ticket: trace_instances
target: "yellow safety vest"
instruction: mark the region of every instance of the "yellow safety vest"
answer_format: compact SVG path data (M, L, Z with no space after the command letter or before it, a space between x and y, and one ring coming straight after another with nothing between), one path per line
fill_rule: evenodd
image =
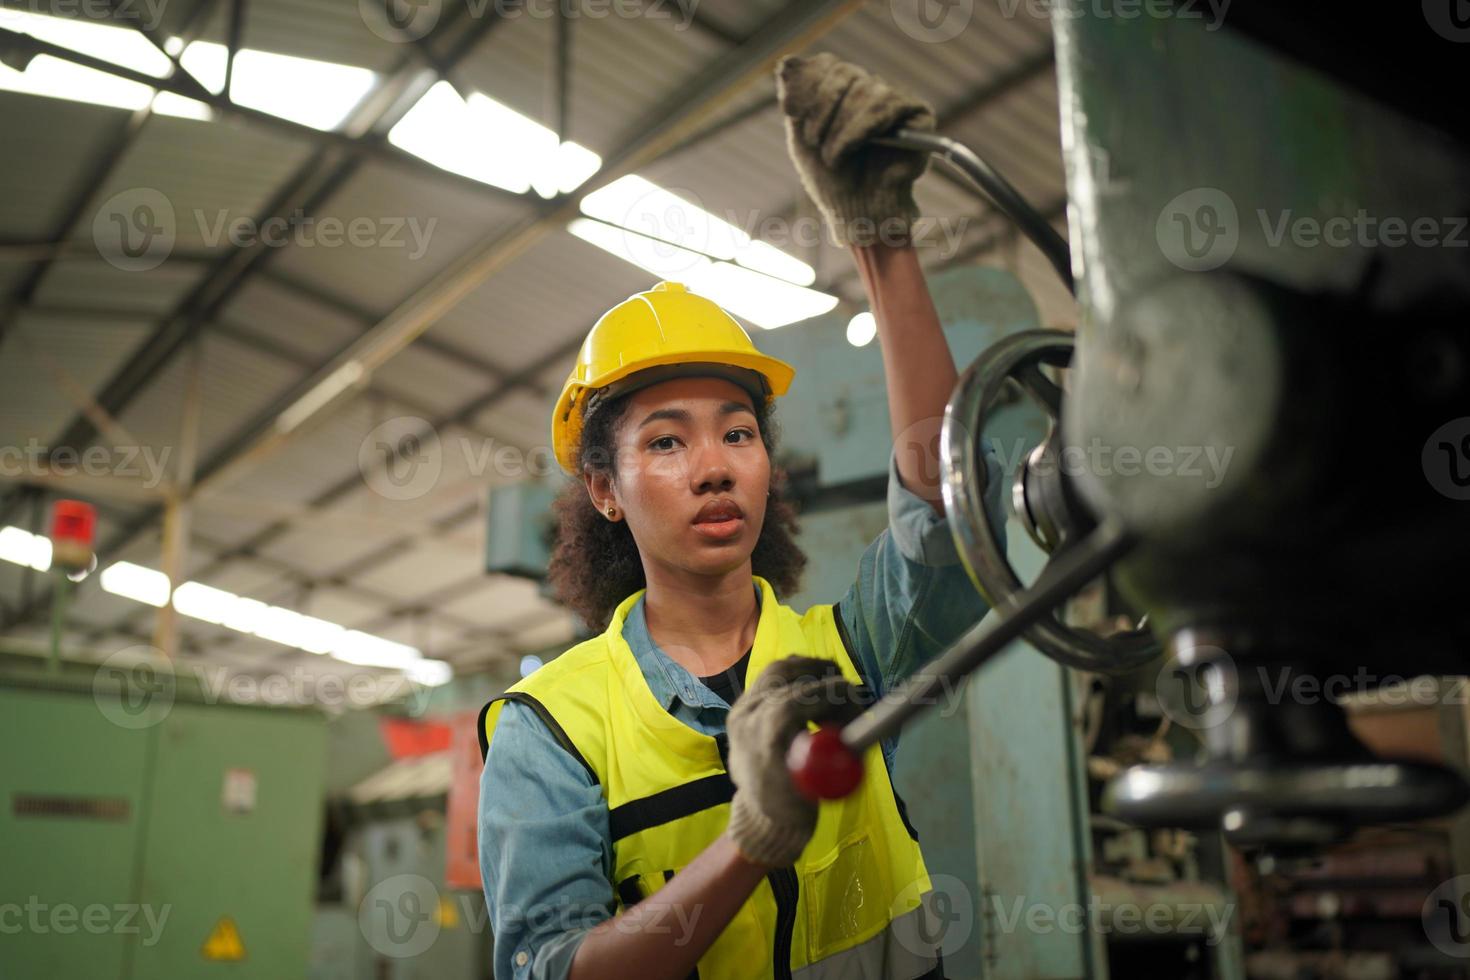
M879 746L870 747L865 757L866 776L858 790L843 800L821 804L816 832L793 867L772 870L697 964L700 980L890 978L897 980L941 976L930 883L919 846L890 782ZM723 764L724 739L703 734L676 719L655 699L621 630L641 590L619 604L605 633L576 645L487 704L480 728L482 753L488 750L503 702L513 699L532 708L562 744L603 788L609 809L615 890L624 909L656 892L726 830L733 787ZM802 615L779 603L768 581L754 575L763 597L747 678L751 683L771 662L796 653L835 661L851 682L862 683L833 605L817 605Z

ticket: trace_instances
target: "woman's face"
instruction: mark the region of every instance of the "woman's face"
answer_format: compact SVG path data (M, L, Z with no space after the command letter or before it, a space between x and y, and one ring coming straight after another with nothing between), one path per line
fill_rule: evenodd
M633 393L616 430L616 474L610 484L603 475L590 478L588 490L604 514L610 502L616 505L619 519L627 520L647 570L651 563L673 570L702 575L723 575L748 563L763 526L770 479L770 460L760 436L750 394L731 381L711 377L686 377L661 382Z

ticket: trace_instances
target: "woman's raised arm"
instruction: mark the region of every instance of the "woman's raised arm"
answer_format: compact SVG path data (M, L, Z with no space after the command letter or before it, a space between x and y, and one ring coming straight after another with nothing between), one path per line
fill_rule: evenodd
M940 487L938 439L946 402L959 377L913 246L878 245L852 248L876 320L886 376L890 421L898 473L905 487L928 502L942 517L944 513Z
M938 447L938 437L947 398L958 376L912 242L912 225L919 213L911 189L928 164L927 154L873 145L870 140L902 128L919 131L934 129L934 113L926 103L905 95L859 67L825 53L809 57L787 57L778 68L778 100L785 115L788 149L804 186L822 213L832 240L852 249L877 325L884 362L898 472L904 487L927 501L942 516Z

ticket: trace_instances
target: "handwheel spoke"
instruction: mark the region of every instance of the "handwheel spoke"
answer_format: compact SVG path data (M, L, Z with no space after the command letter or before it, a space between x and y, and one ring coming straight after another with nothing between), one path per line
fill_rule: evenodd
M1061 416L1061 391L1055 383L1043 373L1035 362L1028 362L1017 367L1013 375L1030 394L1042 403L1051 417L1058 420Z

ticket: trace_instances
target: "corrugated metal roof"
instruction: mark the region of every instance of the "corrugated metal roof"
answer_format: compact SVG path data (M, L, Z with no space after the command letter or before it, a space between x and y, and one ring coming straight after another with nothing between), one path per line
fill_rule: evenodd
M321 364L358 337L368 324L365 320L330 307L263 276L251 279L238 293L220 320L228 326L242 328L301 357L311 364Z
M575 638L576 622L573 617L563 611L556 615L550 616L542 622L518 632L514 635L514 642L519 649L540 650L571 642Z
M700 18L705 18L740 37L746 37L754 32L783 6L782 0L702 0L696 5L689 5ZM665 2L660 6L671 7L677 5Z
M483 574L482 554L476 551L443 548L431 539L411 548L358 576L358 580L370 587L392 591L402 596L406 601L416 599L445 587Z
M0 172L4 172L7 192L0 196L0 225L7 237L19 240L51 241L69 200L93 162L106 150L124 116L119 110L56 99L0 92L0 118L4 118L7 138L0 141Z
M619 300L651 284L654 277L560 230L554 231L485 282L435 326L434 332L482 353L496 363L515 368L535 363L553 352L575 344L601 313ZM571 366L570 354L561 375Z
M615 16L578 18L572 24L571 49L575 67L570 92L567 137L606 157L633 135L632 130L653 108L696 76L726 45L696 30L677 30L677 21L656 16L663 4L639 5L652 16L629 18ZM553 110L548 94L554 66L555 32L552 18L528 15L517 16L494 30L457 74L456 79L469 88L483 92L544 125L551 125ZM531 7L549 12L554 6L535 4Z
M227 249L233 222L258 216L286 178L308 158L311 147L301 139L282 135L259 125L234 125L157 115L151 118L94 196L100 204L119 194L136 194L141 188L160 192L171 207L176 234L176 249ZM91 221L85 221L77 233L86 234Z
M143 322L116 321L100 323L71 316L21 315L0 339L0 445L27 449L32 440L48 449L59 436L67 418L77 410L74 400L51 377L53 365L67 373L84 392L95 392L151 333L151 325Z
M484 587L470 591L442 605L442 609L471 621L484 628L510 628L538 615L550 615L561 612L560 608L541 597L537 583L508 576L492 576L485 581Z
M374 375L374 380L390 391L397 390L435 411L431 418L447 417L464 404L495 385L498 379L469 364L439 355L419 346L405 350Z
M132 271L115 268L103 262L69 255L54 264L36 292L35 301L42 306L94 309L104 313L145 314L160 318L173 310L200 280L205 270L200 264L186 261L164 264L151 269Z
M205 334L200 341L200 409L198 417L198 456L201 467L235 435L254 412L291 389L303 376L301 370L219 334ZM187 388L191 382L193 358L187 354L166 365L117 419L120 424L174 474L178 465Z
M329 239L317 233L300 236L302 243L283 251L271 261L294 278L320 287L328 293L350 299L354 306L382 316L390 312L405 296L434 277L476 243L499 234L528 212L529 207L447 183L435 185L392 164L367 164L313 216L316 230L332 219L340 229L356 228L351 237L335 231Z
M562 382L571 365L572 355L567 355L564 364L555 369L555 387L545 384L546 395L536 395L522 388L511 392L475 417L476 424L482 429L505 433L511 444L522 448L528 452L549 445L552 408Z
M251 0L243 38L245 46L294 56L341 63L383 71L404 53L402 46L371 31L362 14L373 6L337 0ZM228 4L215 4L201 35L202 39L223 43L227 37L229 10ZM164 3L166 29L175 32L189 20L195 7L206 0L196 0L196 4ZM432 7L449 7L436 1Z

